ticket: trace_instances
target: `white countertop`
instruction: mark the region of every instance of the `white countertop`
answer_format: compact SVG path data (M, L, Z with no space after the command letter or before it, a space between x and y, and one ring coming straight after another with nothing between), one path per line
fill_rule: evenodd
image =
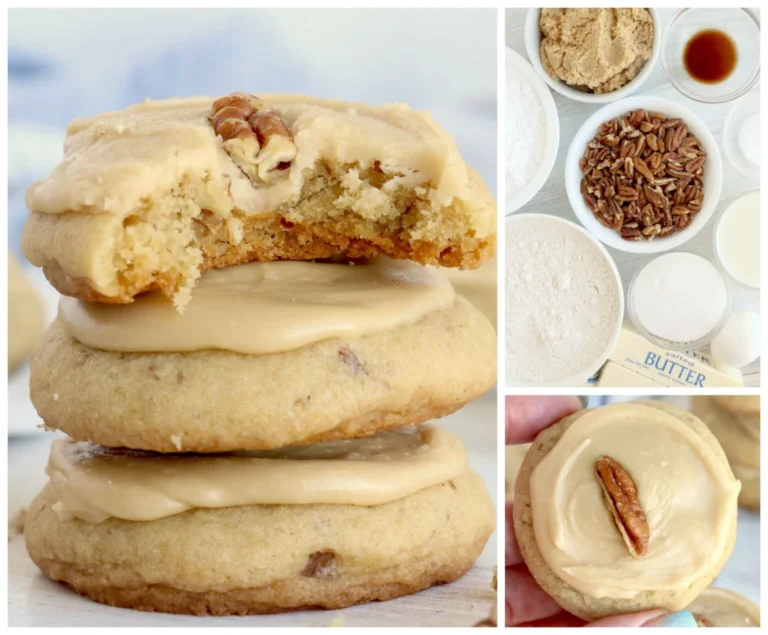
M723 184L721 196L713 217L699 233L680 248L715 261L713 249L713 233L716 220L731 202L750 191L758 189L757 185L739 174L728 162L722 150L721 134L725 117L735 102L709 105L696 102L680 94L668 80L659 60L647 82L633 95L651 95L677 101L693 111L707 126L714 136L721 150L723 167ZM523 213L549 213L579 223L567 200L564 177L566 155L572 138L583 122L602 106L573 101L553 91L553 95L559 116L560 128L560 141L557 157L551 174L538 194L517 212ZM528 59L524 42L524 22L527 9L506 9L506 46ZM619 270L625 292L635 272L655 256L620 251L607 247ZM760 311L760 292L740 287L728 279L728 284L733 311ZM742 369L745 387L759 386L760 359ZM659 9L663 29L665 28L677 9Z
M340 615L344 626L470 626L489 616L493 595L491 582L496 561L496 531L491 538L474 568L456 583L432 588L417 594L383 603L373 603L336 611L315 611L266 616L234 617L200 617L141 612L104 606L81 597L43 576L27 556L22 535L13 536L8 547L8 611L9 626L326 626L336 624ZM496 393L491 392L438 423L464 439L472 467L482 476L496 504ZM9 438L8 499L9 518L22 508L26 508L48 480L44 471L50 444L60 433L33 433ZM27 395L18 389L8 396L11 402L17 401L15 412L25 412L21 406ZM31 420L15 427L30 430L37 420Z

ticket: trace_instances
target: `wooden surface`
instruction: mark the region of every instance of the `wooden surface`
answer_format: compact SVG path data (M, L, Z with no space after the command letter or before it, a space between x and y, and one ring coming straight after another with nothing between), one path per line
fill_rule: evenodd
M384 603L374 603L336 611L318 611L269 616L203 618L140 612L103 606L81 597L44 577L27 557L22 536L14 535L8 545L8 610L10 626L256 626L328 626L342 622L344 626L470 626L489 616L494 595L491 585L496 557L496 535L494 533L474 568L457 582ZM496 393L489 393L438 423L462 437L468 450L470 464L483 478L496 503ZM26 507L46 482L45 468L50 444L57 434L48 433L11 437L9 441L9 516Z
M725 117L735 102L711 105L698 103L680 94L668 80L659 60L645 84L634 95L652 95L679 102L695 113L710 129L721 151L723 167L723 186L720 200L713 216L707 224L694 238L682 245L679 249L701 255L716 263L713 248L713 233L716 221L731 202L747 192L758 189L757 185L740 175L728 162L724 154L721 134ZM564 181L564 164L571 139L583 122L602 106L575 102L553 91L560 122L560 141L557 158L549 178L536 196L518 211L522 213L550 213L580 223L568 204ZM527 58L524 41L524 22L527 9L507 9L506 14L506 46ZM635 272L652 259L653 255L632 254L607 247L620 272L625 292ZM760 311L759 292L743 288L727 279L733 311ZM759 387L760 359L742 369L745 387ZM677 9L659 9L663 32Z

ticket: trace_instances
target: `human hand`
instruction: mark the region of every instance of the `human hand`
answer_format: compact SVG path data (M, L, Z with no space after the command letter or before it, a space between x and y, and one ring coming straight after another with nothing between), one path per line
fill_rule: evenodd
M689 611L670 613L662 609L614 616L589 623L563 610L535 581L524 562L515 539L512 517L513 503L507 503L505 511L506 539L505 567L506 571L505 594L505 626L547 626L551 627L574 626L608 627L675 626L696 626L696 622ZM581 408L579 397L559 396L529 396L511 397L507 396L505 406L505 435L507 444L531 443L540 431Z

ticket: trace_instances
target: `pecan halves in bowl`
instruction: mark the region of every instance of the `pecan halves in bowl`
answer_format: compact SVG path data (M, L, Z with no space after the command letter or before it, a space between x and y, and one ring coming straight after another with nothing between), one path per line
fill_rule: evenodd
M612 516L615 524L632 556L641 558L647 554L650 540L650 534L646 516L639 502L636 486L626 469L616 460L608 456L602 456L595 462L596 477L601 488L604 502Z
M242 93L233 93L213 102L209 116L210 121L215 133L223 139L225 148L235 163L252 181L268 183L276 178L290 163L296 156L296 147L290 130L277 113L256 96Z
M665 237L686 228L701 209L703 198L703 175L707 154L682 120L639 109L603 123L589 144L579 163L582 172L581 191L585 203L603 226L618 231L625 240L652 240Z

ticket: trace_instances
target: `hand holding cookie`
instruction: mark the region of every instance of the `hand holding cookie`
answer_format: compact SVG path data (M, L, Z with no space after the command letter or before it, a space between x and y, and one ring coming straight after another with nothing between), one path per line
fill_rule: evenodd
M523 482L515 484L517 503L522 508L514 510L514 503L508 501L506 511L506 626L573 626L585 624L584 618L590 620L592 626L695 626L695 620L689 611L670 612L664 608L652 608L630 612L602 612L609 617L596 619L599 615L591 609L589 593L581 592L560 582L550 565L543 560L531 521L531 474L562 437L568 427L587 411L578 412L580 405L576 397L506 397L506 443L513 444L528 442L538 436L521 469ZM611 527L610 516L605 513L606 527ZM624 539L616 532L616 542ZM608 535L609 543L615 537ZM598 599L601 606L604 600Z

